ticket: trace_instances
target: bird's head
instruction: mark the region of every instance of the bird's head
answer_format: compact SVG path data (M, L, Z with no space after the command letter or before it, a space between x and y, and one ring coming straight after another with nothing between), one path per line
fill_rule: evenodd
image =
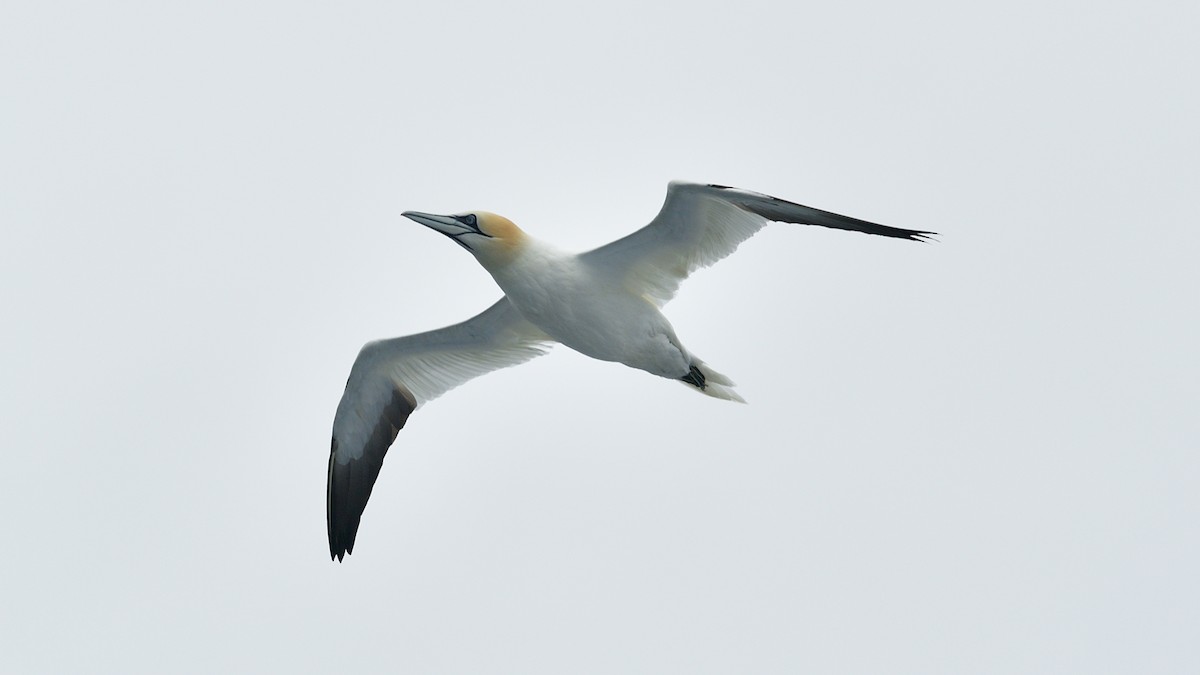
M438 215L406 210L402 215L445 235L469 251L487 268L509 262L522 245L527 235L517 226L505 217L488 212L474 211L451 215Z

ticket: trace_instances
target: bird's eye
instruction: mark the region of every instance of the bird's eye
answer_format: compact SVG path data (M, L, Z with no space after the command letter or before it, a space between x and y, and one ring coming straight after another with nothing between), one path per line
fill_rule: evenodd
M473 214L468 214L462 218L462 221L469 226L474 227L477 225L477 217Z

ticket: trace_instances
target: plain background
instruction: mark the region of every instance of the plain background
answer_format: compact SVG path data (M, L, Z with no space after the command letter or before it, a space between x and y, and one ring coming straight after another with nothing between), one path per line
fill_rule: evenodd
M1180 673L1200 670L1197 303L1200 11L1196 2L644 3L6 3L0 13L0 266L3 561L0 565L0 669L6 672L821 673ZM737 381L747 407L696 396L681 386L563 350L457 389L415 415L389 456L350 559L330 563L325 538L325 474L332 414L360 344L458 322L499 297L490 277L461 249L398 214L492 209L561 246L583 250L621 236L651 219L671 178L735 185L886 224L943 233L929 245L796 226L772 225L715 268L696 273L666 310L689 348Z

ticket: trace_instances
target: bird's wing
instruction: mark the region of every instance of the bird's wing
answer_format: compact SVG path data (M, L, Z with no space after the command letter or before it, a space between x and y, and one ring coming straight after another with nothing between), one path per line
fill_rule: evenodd
M681 282L694 270L710 265L732 253L736 247L771 221L777 221L820 226L912 240L924 240L935 233L890 227L797 204L762 194L724 186L671 182L662 209L651 223L630 235L581 255L581 260L624 276L625 283L633 290L649 297L661 306L672 298Z
M494 370L519 364L545 353L553 340L520 316L505 297L486 310L465 322L425 333L369 343L363 347L353 366L335 416L328 472L327 521L331 556L341 560L344 554L352 552L359 523L386 452L411 413L419 406L469 380Z

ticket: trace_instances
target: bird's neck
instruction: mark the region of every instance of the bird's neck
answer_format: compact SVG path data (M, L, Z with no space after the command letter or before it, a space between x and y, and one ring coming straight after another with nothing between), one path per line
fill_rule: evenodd
M532 287L552 288L575 274L576 267L575 254L565 252L528 236L520 247L513 251L513 255L506 260L480 261L507 295L521 295Z

